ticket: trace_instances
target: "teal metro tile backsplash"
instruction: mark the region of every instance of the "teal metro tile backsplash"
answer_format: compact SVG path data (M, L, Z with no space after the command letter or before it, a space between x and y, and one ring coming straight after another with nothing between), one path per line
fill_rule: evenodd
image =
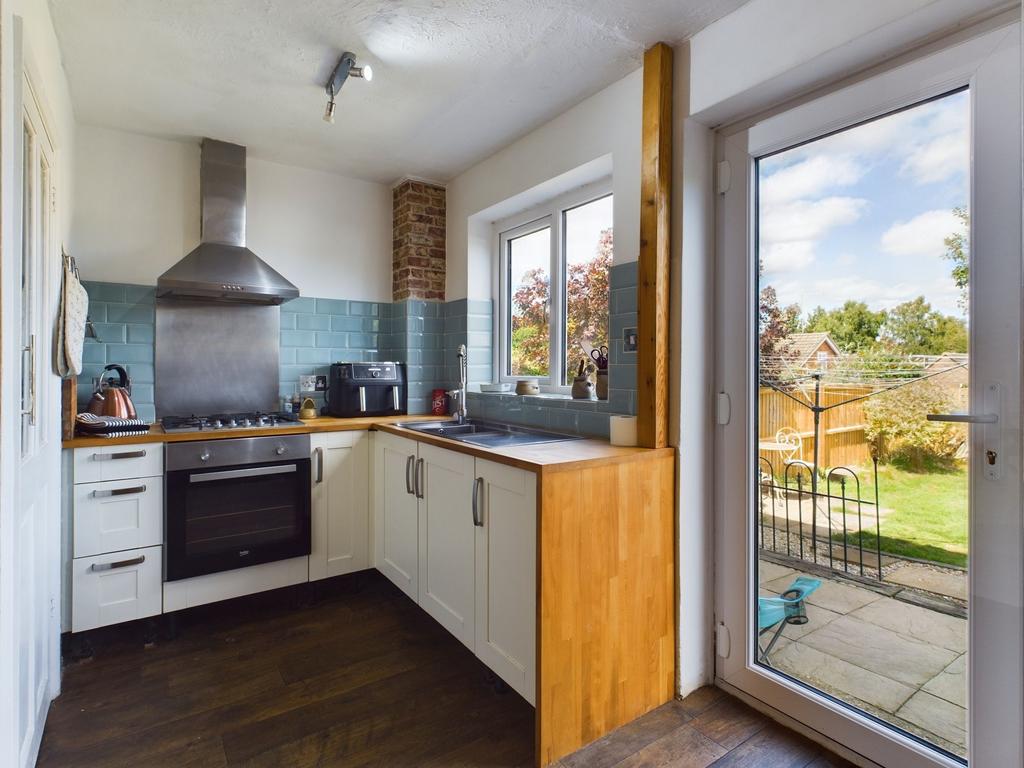
M493 381L493 303L488 300L457 300L445 303L411 300L393 303L303 297L281 304L279 393L287 397L297 390L300 375L327 374L331 362L392 360L407 363L409 413L429 413L433 388L451 389L458 383L457 346L467 344L469 360L469 381L473 384ZM471 407L478 415L584 434L607 435L610 413L635 413L636 404L636 354L622 351L621 330L636 325L636 264L615 265L610 276L612 338L610 357L610 395L607 404L471 395ZM83 372L79 389L81 405L88 401L92 383L107 363L124 364L133 382L133 400L142 419L155 420L154 373L155 287L86 281L85 286L90 298L90 311L99 339L85 341Z

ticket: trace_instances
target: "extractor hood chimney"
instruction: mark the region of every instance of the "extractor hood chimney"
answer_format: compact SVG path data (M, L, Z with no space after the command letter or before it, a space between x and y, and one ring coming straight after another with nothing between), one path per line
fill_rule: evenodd
M157 296L163 298L185 297L211 300L274 305L299 296L297 288L245 246L246 215L246 147L206 138L202 141L200 174L201 244L160 276L157 282Z

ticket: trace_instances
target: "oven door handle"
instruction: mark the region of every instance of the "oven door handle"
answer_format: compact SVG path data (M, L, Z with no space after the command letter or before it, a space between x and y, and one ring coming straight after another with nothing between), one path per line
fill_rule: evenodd
M296 464L283 465L211 472L196 474L190 474L189 479L190 483L210 482L220 480L255 477L260 476L294 473L298 470Z

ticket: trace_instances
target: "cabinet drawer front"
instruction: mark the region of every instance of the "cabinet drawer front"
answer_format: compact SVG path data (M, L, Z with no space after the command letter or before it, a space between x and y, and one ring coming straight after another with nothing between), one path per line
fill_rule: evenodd
M76 448L74 454L74 480L75 484L135 478L162 476L164 469L164 447L162 443L145 444L90 448Z
M162 610L162 547L156 546L85 558L77 558L72 561L72 631L76 632L159 614Z
M162 477L141 478L75 485L74 490L74 520L73 525L74 557L83 557L161 544L163 539L163 505L164 493Z

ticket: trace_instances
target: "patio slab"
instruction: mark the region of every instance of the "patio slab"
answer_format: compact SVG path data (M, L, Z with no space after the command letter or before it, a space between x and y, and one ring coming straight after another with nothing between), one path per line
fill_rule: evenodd
M923 686L923 690L960 707L966 707L967 691L966 668L966 654L957 658L942 672Z
M960 654L897 633L851 616L843 616L801 638L801 642L867 670L885 670L887 675L898 682L915 687L920 687L944 670Z
M962 600L967 600L967 580L966 573L943 571L938 570L914 563L907 563L896 568L886 575L886 581Z
M879 599L883 596L875 592L824 578L796 572L795 574L766 583L762 586L779 594L786 589L796 575L802 575L811 578L818 578L821 582L821 586L807 598L807 603L828 609L834 612L845 614Z
M966 744L966 710L962 707L958 706L924 691L919 691L907 701L896 714L905 720L958 745L962 746Z
M958 653L966 652L967 645L967 624L966 620L895 600L878 600L853 611L850 615L856 618L913 638L922 642L936 645Z
M844 698L849 695L893 714L916 693L916 689L860 667L799 642L792 642L773 652L771 657L772 665L779 670L812 684L828 693Z
M795 577L795 569L767 561L763 560L758 560L758 578L759 584L764 584L768 582L787 577Z

